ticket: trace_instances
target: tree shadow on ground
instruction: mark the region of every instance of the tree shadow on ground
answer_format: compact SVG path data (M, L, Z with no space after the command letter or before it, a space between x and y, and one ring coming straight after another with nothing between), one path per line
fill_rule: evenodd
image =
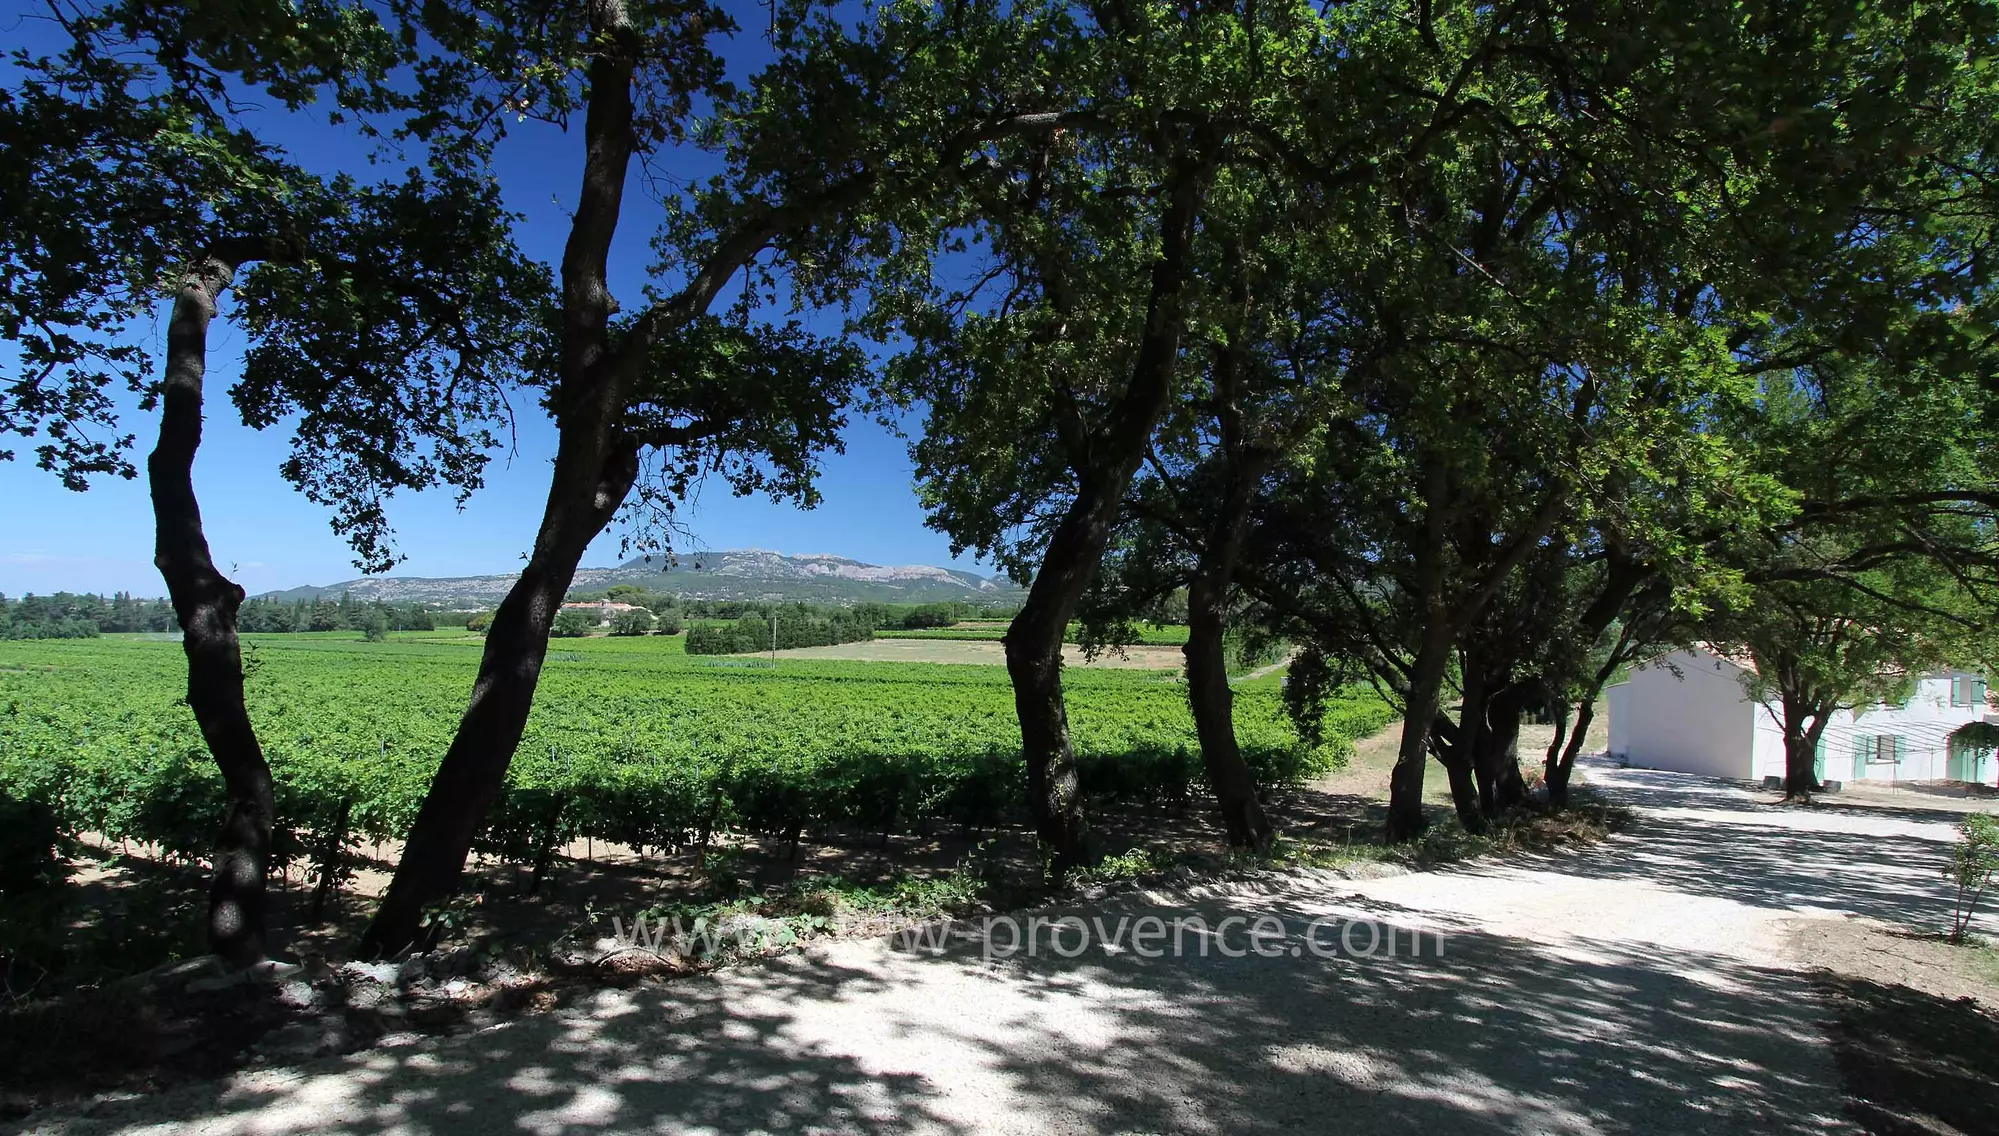
M647 1132L1189 1132L1248 1135L1305 1132L1814 1133L1838 1126L1839 1094L1804 976L1707 955L1587 942L1561 948L1493 935L1387 904L1341 896L1328 878L1165 905L1140 901L1067 913L1098 923L1084 947L1072 926L1057 939L1046 910L1033 937L982 926L935 952L851 941L693 981L594 995L591 1004L424 1047L382 1049L224 1088L192 1089L51 1130L98 1133L148 1123L213 1132L600 1133ZM1146 914L1181 928L1146 958L1130 937ZM1115 934L1126 950L1100 949ZM1423 954L1408 949L1421 929Z
M1765 909L1838 912L1916 926L1942 926L1948 919L1954 893L1942 876L1954 835L1948 816L1911 809L1905 816L1889 810L1812 808L1780 811L1760 806L1744 792L1704 779L1649 772L1640 777L1612 777L1599 782L1610 800L1641 810L1627 834L1590 853L1561 858L1560 871L1583 878L1641 880L1690 894L1711 896ZM1999 925L1987 917L1982 924L1995 931Z
M1999 1019L1968 998L1947 1000L1915 989L1826 973L1818 976L1819 989L1835 1012L1834 1050L1852 1098L1851 1113L1874 1136L1925 1136L1953 1132L1976 1134L1999 1132L1999 1083L1991 1072L1999 1063Z

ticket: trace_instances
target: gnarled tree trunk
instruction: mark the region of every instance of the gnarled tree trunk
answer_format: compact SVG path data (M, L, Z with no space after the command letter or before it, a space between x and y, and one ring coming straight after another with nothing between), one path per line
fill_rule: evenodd
M1519 770L1518 741L1527 689L1521 684L1509 681L1486 696L1481 743L1474 756L1480 779L1481 807L1489 818L1517 807L1526 800L1527 790Z
M1087 829L1073 747L1069 735L1061 677L1063 640L1070 620L1097 567L1115 515L1117 498L1080 493L1049 543L1025 604L1012 620L1003 641L1021 732L1029 803L1039 839L1050 858L1050 872L1057 878L1087 861Z
M1240 848L1261 848L1268 845L1276 832L1259 799L1255 776L1244 760L1234 732L1232 713L1233 698L1227 674L1224 639L1225 586L1212 571L1197 575L1188 588L1189 637L1184 649L1189 698L1201 749L1204 769L1220 810L1230 846Z
M361 946L365 955L389 956L424 945L423 920L427 911L455 892L472 845L501 786L524 731L545 658L551 626L586 548L622 503L637 474L636 450L628 446L609 446L599 475L582 495L574 491L583 474L559 452L555 478L536 551L493 616L469 704L411 830L395 874Z
M1442 630L1441 622L1433 625L1413 662L1403 718L1403 730L1396 761L1390 776L1390 797L1385 836L1389 843L1405 842L1419 837L1428 825L1422 806L1424 775L1429 756L1432 724L1440 705L1442 687L1449 660L1449 644L1438 632ZM1459 793L1460 786L1453 784L1454 799Z
M206 541L191 471L201 441L206 337L220 295L232 281L236 265L211 254L193 265L180 281L169 325L159 441L147 463L156 523L156 564L163 576L181 628L188 665L187 700L225 783L226 812L217 840L207 922L208 948L236 965L244 965L264 958L268 870L275 810L272 777L247 712L236 616L245 591L217 570Z
M1580 702L1566 745L1558 751L1552 745L1547 758L1546 777L1550 806L1559 810L1567 807L1574 767L1594 718L1595 700L1593 695Z
M1817 747L1831 710L1805 694L1787 688L1779 692L1783 718L1782 727L1785 751L1785 799L1807 798L1823 789L1817 775Z

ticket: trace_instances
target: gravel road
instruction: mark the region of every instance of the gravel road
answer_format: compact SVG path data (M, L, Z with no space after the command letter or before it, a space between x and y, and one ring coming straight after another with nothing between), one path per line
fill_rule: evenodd
M467 1036L389 1047L106 1107L91 1116L41 1117L31 1130L70 1133L999 1133L1699 1133L1848 1131L1815 997L1787 954L1785 925L1802 917L1865 916L1938 925L1946 908L1938 872L1951 832L1946 817L1881 809L1771 809L1741 791L1678 775L1591 768L1592 781L1639 810L1632 832L1588 852L1359 881L1320 871L1186 894L1142 896L1072 912L1090 929L1088 946L1072 924L1055 940L1044 927L1031 958L1006 926L932 950L850 940L698 980L621 993ZM1149 915L1182 933L1140 938Z

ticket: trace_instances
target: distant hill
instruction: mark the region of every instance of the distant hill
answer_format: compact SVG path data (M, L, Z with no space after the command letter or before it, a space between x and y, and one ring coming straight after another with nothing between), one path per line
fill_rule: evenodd
M929 566L879 566L843 557L819 554L792 556L761 550L745 549L685 555L664 571L659 561L632 560L613 568L587 568L577 571L572 592L598 591L620 583L701 599L790 600L843 603L870 602L903 603L961 601L989 604L1019 603L1026 593L1005 581L965 571ZM366 577L323 586L308 586L266 593L265 598L287 601L350 594L357 600L441 605L451 607L496 605L517 578L516 573L452 578Z

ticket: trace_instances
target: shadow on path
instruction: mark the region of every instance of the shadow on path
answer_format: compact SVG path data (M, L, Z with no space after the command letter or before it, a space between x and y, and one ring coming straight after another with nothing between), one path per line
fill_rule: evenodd
M1840 1126L1830 1063L1803 976L1702 956L1593 943L1559 951L1351 897L1269 891L1173 908L1083 909L1113 931L1119 918L1244 919L1222 940L1184 930L1178 956L1147 958L1090 947L1066 959L1047 934L1006 956L999 938L962 940L940 954L850 943L699 981L598 996L595 1004L426 1048L378 1050L291 1074L250 1076L226 1092L185 1092L66 1129L99 1132L150 1122L189 1132L611 1133L616 1132L1187 1132L1258 1135L1306 1131L1484 1133L1815 1133ZM1268 917L1271 934L1251 941L1248 921ZM1423 954L1409 955L1420 928Z

